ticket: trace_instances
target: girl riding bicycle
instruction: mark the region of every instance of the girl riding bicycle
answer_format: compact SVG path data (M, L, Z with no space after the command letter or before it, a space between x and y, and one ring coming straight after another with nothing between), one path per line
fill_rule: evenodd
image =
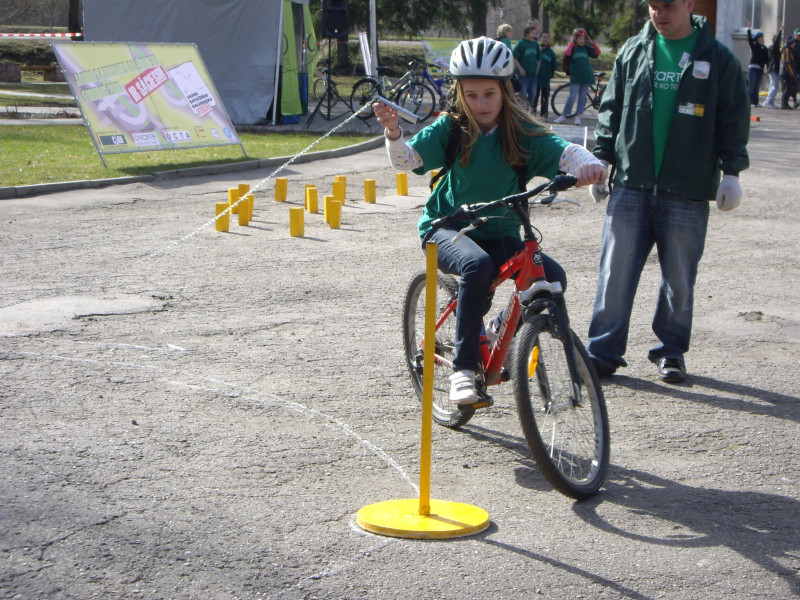
M391 164L398 169L408 169L419 175L446 166L446 172L431 193L418 224L423 247L428 241L437 243L439 267L443 272L460 276L456 322L456 337L450 395L452 402L462 405L473 404L479 400L474 379L480 363L479 344L483 317L490 307L489 289L499 267L522 247L519 218L500 208L484 226L453 241L454 236L465 223L432 231L431 222L451 213L463 204L487 201L519 192L521 185L536 176L552 178L560 171L573 173L579 180L578 185L587 185L605 180L605 168L590 152L551 133L529 116L516 102L509 80L514 70L513 53L501 42L482 37L462 42L451 55L450 72L456 81L454 109L423 129L408 142L404 142L396 110L379 102L373 105L378 122L383 125ZM566 285L566 274L557 262L543 255L543 261L548 280ZM447 151L451 136L451 126L456 127L459 143L455 159L448 166ZM524 182L520 180L520 166L524 172Z

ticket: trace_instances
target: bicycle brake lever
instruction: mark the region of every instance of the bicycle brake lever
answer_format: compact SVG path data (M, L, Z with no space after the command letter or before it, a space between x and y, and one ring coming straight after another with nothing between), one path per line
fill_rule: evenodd
M462 229L452 238L451 243L455 243L456 242L467 233L476 229L481 225L488 221L488 217L482 217L472 221L468 226Z

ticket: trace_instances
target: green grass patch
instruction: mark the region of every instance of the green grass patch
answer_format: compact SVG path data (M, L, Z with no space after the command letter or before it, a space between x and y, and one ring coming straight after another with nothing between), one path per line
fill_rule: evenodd
M113 178L149 174L158 171L189 168L295 155L320 138L317 134L271 132L267 134L243 133L239 136L249 156L243 156L240 146L229 146L105 155L108 168L104 167L85 126L65 125L8 125L0 128L0 145L3 149L3 159L0 163L0 187L6 187L70 181ZM369 140L376 136L330 135L312 148L311 152L334 149Z

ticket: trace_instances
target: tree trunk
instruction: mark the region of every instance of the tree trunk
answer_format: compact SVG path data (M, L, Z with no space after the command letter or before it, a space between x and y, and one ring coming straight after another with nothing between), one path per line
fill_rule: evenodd
M81 0L69 0L68 19L68 32L83 32L82 13L82 4Z
M477 0L479 1L472 1L472 37L474 38L487 35L488 2Z
M539 19L540 13L541 4L541 0L529 0L530 12L530 19ZM541 30L544 31L544 29Z

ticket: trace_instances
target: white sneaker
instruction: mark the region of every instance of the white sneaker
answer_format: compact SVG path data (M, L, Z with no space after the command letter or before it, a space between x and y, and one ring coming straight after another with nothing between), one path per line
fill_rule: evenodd
M472 371L463 370L454 372L449 378L451 383L450 396L450 401L460 405L474 404L478 401L478 397L475 382L475 373Z
M559 116L554 120L554 123L559 124L564 123L566 120L566 118L563 114Z
M577 125L581 125L581 120L580 116L576 116L574 119L574 124Z

